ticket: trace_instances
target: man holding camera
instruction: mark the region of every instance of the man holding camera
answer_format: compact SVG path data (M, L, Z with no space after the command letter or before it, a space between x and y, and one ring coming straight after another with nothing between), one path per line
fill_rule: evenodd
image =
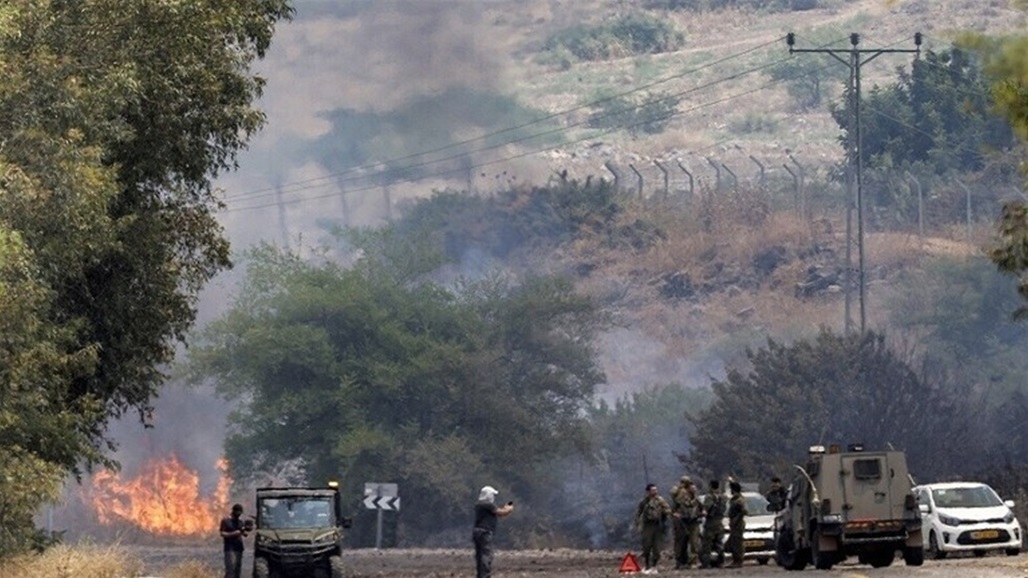
M238 503L232 506L230 516L222 519L220 525L220 534L223 539L224 562L225 568L225 578L241 578L242 560L244 548L243 540L252 528L252 523L248 519L245 523L241 518L243 511L243 506Z
M498 518L511 514L514 508L513 501L501 507L497 507L495 500L498 491L491 486L485 486L481 490L475 506L475 519L473 529L472 538L475 548L476 578L490 578L493 558L493 535L496 531Z

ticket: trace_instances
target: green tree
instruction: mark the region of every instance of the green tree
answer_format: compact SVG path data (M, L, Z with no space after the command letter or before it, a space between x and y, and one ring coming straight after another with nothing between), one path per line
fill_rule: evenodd
M954 47L939 52L927 51L914 61L909 73L903 67L897 70L898 81L893 85L873 88L862 104L862 136L865 162L870 166L895 167L927 162L940 175L950 170L969 171L981 169L988 151L1005 149L1013 144L1013 133L1003 119L992 112L989 87L980 62L973 52ZM846 105L836 105L831 108L833 115L843 131L849 131L851 122Z
M418 495L419 508L403 515L408 538L421 541L442 526L465 518L468 489L486 483L502 484L512 494L529 502L540 489L541 465L586 445L584 410L602 376L594 365L591 341L598 320L592 302L573 293L567 281L534 277L516 285L493 277L451 291L429 282L402 282L382 262L381 253L346 270L332 263L315 264L264 246L252 253L246 281L230 312L211 326L190 354L198 379L213 379L225 395L247 401L233 417L227 451L235 475L251 478L298 459L310 481L338 478L348 492L358 492L365 481L386 479L400 483L406 495Z
M0 226L0 336L0 424L0 531L0 557L24 550L36 543L38 535L34 529L33 517L41 506L59 496L66 472L62 464L68 460L93 454L86 427L103 406L83 399L74 407L63 406L61 394L71 379L93 369L96 357L94 349L74 350L71 329L47 324L46 315L50 293L38 279L38 272L33 266L30 252L17 233Z
M996 106L1005 116L1021 139L1028 138L1028 36L1022 35L1004 38L991 38L975 34L964 39L984 59L986 72L991 83L991 92ZM1003 207L998 226L998 238L989 256L1000 270L1018 278L1018 291L1023 298L1028 299L1028 276L1024 275L1028 268L1028 210L1022 202L1010 202ZM1028 317L1028 307L1022 306L1015 311L1015 317L1022 319ZM1028 13L1028 1L1016 0L1013 6Z
M974 434L974 404L926 383L886 345L884 336L870 332L841 337L824 330L813 340L784 345L769 338L766 348L747 352L752 367L747 371L732 368L725 379L713 382L714 400L709 409L697 416L691 457L698 468L716 475L731 474L744 478L764 479L771 473L781 473L803 456L810 444L863 442L870 448L894 447L907 450L914 474L930 478L954 473L967 466L965 455L969 455Z
M41 447L41 457L70 469L102 459L107 420L135 410L145 420L164 377L161 366L171 360L175 346L193 322L198 291L216 272L229 265L227 244L213 213L220 205L212 189L212 178L234 166L236 153L264 120L253 106L265 82L249 70L254 60L265 55L276 23L292 13L286 0L247 2L217 0L171 3L148 0L87 0L80 2L13 0L0 10L0 131L5 137L0 152L5 178L0 184L0 223L18 233L46 291L47 306L39 309L43 326L63 328L59 350L71 354L90 351L92 364L84 370L64 374L67 381L36 379L35 387L52 387L46 395L53 412L80 411L77 431L87 436L91 450L80 447L67 452L57 444ZM95 404L100 411L81 412L83 406Z

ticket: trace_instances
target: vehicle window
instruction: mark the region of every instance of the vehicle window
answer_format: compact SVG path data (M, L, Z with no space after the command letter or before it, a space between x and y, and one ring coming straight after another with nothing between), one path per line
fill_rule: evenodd
M279 529L325 527L332 524L332 503L327 498L304 498L266 499L261 502L261 515L263 527Z
M960 507L992 507L1002 505L1002 502L992 489L986 486L974 486L958 488L934 489L932 493L936 506L941 508Z
M759 494L750 494L743 494L746 502L746 508L748 515L752 516L757 515L763 515L768 513L767 509L768 503L769 503L765 497Z
M872 480L881 478L881 462L877 459L858 459L853 461L853 470L855 478L859 480Z

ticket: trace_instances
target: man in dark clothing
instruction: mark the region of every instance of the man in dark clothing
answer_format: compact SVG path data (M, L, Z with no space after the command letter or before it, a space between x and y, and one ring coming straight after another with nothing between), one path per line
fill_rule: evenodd
M241 578L242 559L244 548L243 538L247 536L247 531L242 520L243 508L242 504L236 504L232 507L230 516L222 519L220 525L220 534L223 539L225 578Z
M490 578L493 558L493 536L496 530L498 518L511 514L514 508L513 502L508 502L505 506L497 507L495 503L495 497L499 492L491 486L486 486L481 489L475 508L475 517L472 538L475 548L476 578Z
M787 491L783 486L779 477L772 477L770 489L765 496L768 501L768 512L778 512L785 508L787 496Z

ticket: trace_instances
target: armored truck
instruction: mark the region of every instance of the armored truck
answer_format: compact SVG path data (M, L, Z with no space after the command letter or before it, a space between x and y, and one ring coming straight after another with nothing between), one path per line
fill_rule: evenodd
M777 562L787 570L803 570L809 563L820 569L829 569L849 556L856 556L860 562L876 567L890 566L899 552L908 566L921 566L924 559L921 529L921 514L912 489L912 479L908 472L905 454L901 451L865 451L861 444L852 444L844 451L837 445L811 447L807 465L795 466L796 472L788 491L786 507L776 515L774 537Z
M344 578L344 566L342 552L343 530L351 526L351 520L342 516L340 495L337 485L331 482L327 488L271 487L259 488L256 493L256 507L253 578L284 578L292 576L331 578Z

